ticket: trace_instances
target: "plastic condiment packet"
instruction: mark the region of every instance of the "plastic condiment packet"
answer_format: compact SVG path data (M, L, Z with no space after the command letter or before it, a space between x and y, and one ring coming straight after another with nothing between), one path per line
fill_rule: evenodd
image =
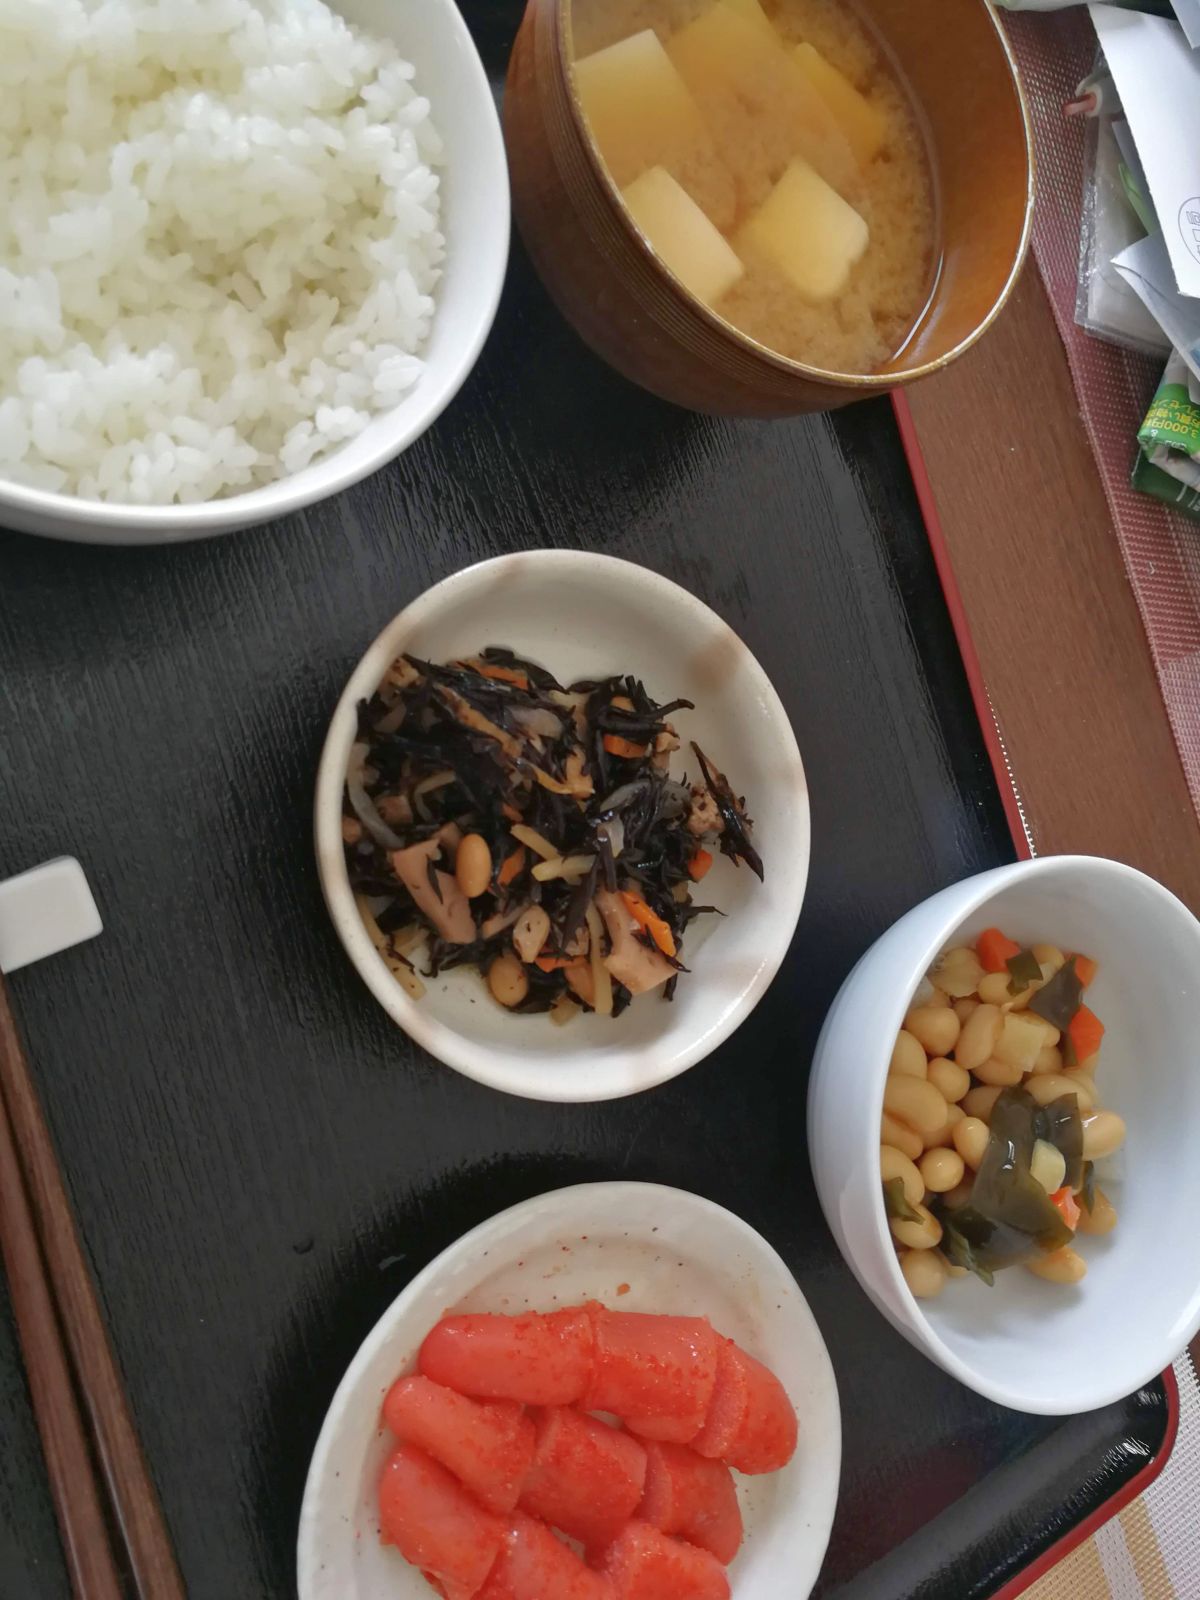
M1173 7L1191 46L1195 49L1200 48L1200 0L1172 0Z
M1048 12L1071 8L1083 4L1086 0L997 0L1002 8L1012 11ZM1172 3L1178 9L1181 0L1111 0L1117 8L1145 12L1158 16L1167 16Z
M1087 169L1082 211L1079 290L1076 307L1076 321L1094 336L1165 359L1172 345L1136 292L1113 266L1113 259L1145 233L1130 202L1117 134L1122 124L1104 115L1090 123L1087 132Z
M1170 259L1161 234L1153 234L1131 245L1114 258L1113 266L1139 295L1191 372L1200 378L1200 300L1180 294L1176 288Z
M1200 487L1200 407L1192 399L1187 385L1188 370L1181 356L1174 351L1169 359L1161 382L1138 434L1138 441L1154 463L1194 487Z
M1094 2L1089 7L1109 71L1114 79L1145 170L1177 289L1183 294L1200 298L1200 55L1192 50L1178 23Z
M1131 485L1136 491L1150 496L1163 502L1175 510L1194 518L1200 519L1200 490L1193 490L1154 464L1139 449L1131 478Z

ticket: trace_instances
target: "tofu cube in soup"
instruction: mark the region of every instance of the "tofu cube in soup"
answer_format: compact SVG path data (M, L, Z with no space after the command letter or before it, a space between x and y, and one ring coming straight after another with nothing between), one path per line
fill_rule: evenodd
M646 29L575 62L576 86L592 137L617 186L626 186L651 167L662 166L672 173L719 226L728 226L733 220L735 201L732 178L722 162L700 109L653 29Z
M887 137L886 118L854 85L848 78L822 56L810 42L804 42L795 47L794 58L804 76L828 107L861 166L869 164L879 152Z
M719 1L671 38L666 49L704 116L739 185L741 204L758 204L769 189L773 177L796 154L804 158L839 190L852 188L858 171L853 152L824 101L813 89L777 33L750 19L727 0Z
M771 37L775 37L775 31L771 22L758 0L724 0L728 7Z
M867 223L805 160L794 160L764 203L739 232L735 244L743 259L763 258L785 276L806 299L814 303L832 300L845 288L852 270L868 248L869 234Z
M622 192L632 218L662 261L696 298L712 306L745 273L740 258L687 193L663 167L653 167Z

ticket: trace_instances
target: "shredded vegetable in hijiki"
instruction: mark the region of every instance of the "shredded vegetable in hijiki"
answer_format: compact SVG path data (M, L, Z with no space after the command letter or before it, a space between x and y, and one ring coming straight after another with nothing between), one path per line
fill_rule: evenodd
M682 947L693 919L719 911L692 898L718 851L764 877L744 803L712 761L693 743L693 781L671 777L671 758L682 746L671 716L695 708L686 699L657 704L632 675L561 685L546 669L498 646L440 666L408 654L395 661L371 700L361 703L342 810L348 876L369 935L397 979L417 998L424 991L417 953L424 946L425 978L462 965L480 968L495 999L508 1008L567 1020L580 1007L616 1017L636 995L656 991L669 1000L685 967Z

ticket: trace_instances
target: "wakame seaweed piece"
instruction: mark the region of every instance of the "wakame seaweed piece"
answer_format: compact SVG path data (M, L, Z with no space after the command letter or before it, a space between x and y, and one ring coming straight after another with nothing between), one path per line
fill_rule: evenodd
M1082 1178L1079 1190L1079 1199L1084 1209L1090 1214L1094 1211L1096 1194L1095 1179L1095 1165L1093 1161L1087 1159L1083 1164Z
M1066 1165L1064 1184L1075 1191L1083 1180L1083 1126L1077 1096L1068 1092L1040 1109L1035 1119L1036 1136L1052 1145L1063 1154Z
M1031 999L1028 1009L1056 1027L1065 1035L1070 1023L1078 1012L1082 1003L1083 985L1076 972L1075 957L1071 955L1064 965Z
M692 741L691 747L697 758L707 787L716 803L724 824L720 840L720 851L734 860L743 859L760 880L764 880L763 862L749 839L749 822L723 774L712 767L696 742Z
M1052 1251L1070 1242L1073 1233L1031 1170L1032 1151L1039 1135L1037 1114L1041 1108L1025 1090L1005 1088L995 1101L991 1115L988 1142L972 1187L970 1204L953 1212L956 1223L984 1267L992 1271L1033 1258L1040 1251Z
M989 1287L994 1286L994 1273L982 1263L965 1233L960 1230L955 1219L960 1215L959 1211L948 1211L941 1214L943 1233L941 1244L942 1252L952 1264L971 1272Z
M1058 1246L1042 1246L1026 1231L994 1220L969 1203L942 1215L943 1247L948 1257L957 1264L968 1266L968 1261L957 1261L948 1244L953 1234L962 1240L969 1249L974 1263L969 1269L990 1274L1033 1260L1044 1251ZM1069 1242L1072 1233L1062 1223L1065 1238L1060 1242Z
M902 1178L898 1177L882 1182L882 1187L886 1214L891 1219L922 1222L923 1218L907 1199Z
M1041 979L1040 965L1031 950L1026 949L1005 961L1010 977L1008 992L1013 996L1019 994L1032 983L1040 983Z

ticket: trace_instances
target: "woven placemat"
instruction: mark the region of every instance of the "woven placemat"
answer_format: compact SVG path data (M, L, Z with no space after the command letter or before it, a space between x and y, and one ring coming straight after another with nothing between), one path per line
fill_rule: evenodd
M1161 1474L1147 1490L1025 1592L1024 1600L1196 1600L1200 1595L1200 1383L1193 1361L1185 1353L1175 1365L1180 1404L1179 1429L1175 1445Z
M1049 15L1006 18L1030 103L1038 165L1038 197L1034 215L1033 250L1064 343L1083 418L1109 504L1117 538L1140 611L1193 802L1200 815L1200 527L1132 489L1128 481L1136 450L1135 435L1161 375L1161 362L1107 344L1085 333L1075 323L1085 136L1082 121L1064 117L1063 107L1094 66L1097 40L1086 13L1081 9ZM1163 1470L1146 1491L1025 1591L1026 1600L1200 1600L1200 1379L1191 1355L1184 1353L1174 1365L1180 1404L1178 1438Z
M1030 103L1038 164L1038 197L1034 215L1033 250L1065 346L1081 410L1111 510L1115 530L1142 618L1194 805L1200 815L1200 526L1130 488L1129 477L1136 451L1135 437L1161 374L1162 362L1113 347L1085 333L1075 323L1085 131L1082 119L1066 119L1062 109L1094 64L1097 39L1083 8L1047 15L1012 16L1007 23Z

